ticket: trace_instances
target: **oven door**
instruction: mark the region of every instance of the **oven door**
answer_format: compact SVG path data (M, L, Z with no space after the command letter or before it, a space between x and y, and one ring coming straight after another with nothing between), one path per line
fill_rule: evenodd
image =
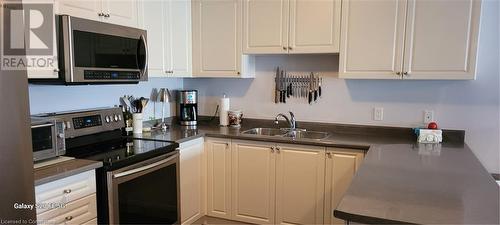
M177 150L174 154L165 155L158 157L124 168L114 171L107 172L108 190L109 224L174 224L180 222L179 169L179 154Z
M78 18L65 15L61 16L62 20L64 50L64 69L66 82L75 83L117 83L147 81L147 54L146 31L140 29Z
M33 157L33 161L37 161L46 159L51 158L57 156L57 147L55 129L55 123L45 123L41 124L31 125L32 141Z

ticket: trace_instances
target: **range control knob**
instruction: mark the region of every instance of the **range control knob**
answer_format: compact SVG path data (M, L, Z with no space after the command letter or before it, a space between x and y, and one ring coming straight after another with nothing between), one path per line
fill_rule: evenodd
M118 121L118 115L115 114L114 116L114 120L115 122Z
M106 123L110 123L111 119L110 116L106 116L105 119Z

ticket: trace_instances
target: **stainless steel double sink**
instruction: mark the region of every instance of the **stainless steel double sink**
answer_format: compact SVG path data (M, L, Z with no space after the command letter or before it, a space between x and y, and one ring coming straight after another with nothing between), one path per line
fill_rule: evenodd
M306 139L321 140L326 138L330 135L327 132L309 131L302 129L287 129L265 128L254 128L252 129L246 130L242 132L242 134L246 134L263 136L286 137L294 139Z

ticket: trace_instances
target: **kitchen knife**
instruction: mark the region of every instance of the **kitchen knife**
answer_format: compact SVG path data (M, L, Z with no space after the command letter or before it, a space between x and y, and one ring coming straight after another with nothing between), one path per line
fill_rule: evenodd
M319 82L318 79L320 78L314 78L314 101L316 102L318 98L318 90L317 86Z
M279 67L277 67L275 81L275 98L274 100L275 104L279 103L280 94L279 89Z
M322 82L322 78L321 76L318 87L318 92L320 98L322 95L322 87L321 89Z
M290 75L289 77L287 73L285 73L285 80L286 96L288 98L290 98L290 95L292 95L292 91L290 89L290 83L291 85L290 79Z
M309 86L308 99L308 103L311 104L312 104L313 96L313 76L314 76L312 72L311 73L309 79Z
M281 98L281 102L283 103L286 103L286 94L285 85L284 76L284 72L282 69L280 75L281 80L280 84L281 96L280 94Z

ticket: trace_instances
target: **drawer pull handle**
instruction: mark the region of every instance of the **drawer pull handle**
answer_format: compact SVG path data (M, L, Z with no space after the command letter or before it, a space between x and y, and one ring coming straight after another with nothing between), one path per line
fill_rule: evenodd
M72 190L70 189L66 189L62 192L65 194L67 194L71 193Z
M73 219L73 217L72 216L68 216L64 218L66 219L65 220L69 221Z

